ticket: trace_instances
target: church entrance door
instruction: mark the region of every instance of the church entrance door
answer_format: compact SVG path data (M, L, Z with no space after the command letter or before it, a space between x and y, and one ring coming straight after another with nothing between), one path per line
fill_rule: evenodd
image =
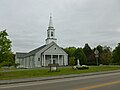
M55 60L53 60L53 64L55 64Z

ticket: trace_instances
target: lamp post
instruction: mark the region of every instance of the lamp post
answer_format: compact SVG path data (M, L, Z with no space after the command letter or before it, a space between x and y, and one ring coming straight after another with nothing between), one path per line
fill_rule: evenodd
M98 67L98 64L99 52L96 48L94 54L95 52L95 56L97 65ZM98 70L97 69L97 71L98 71Z

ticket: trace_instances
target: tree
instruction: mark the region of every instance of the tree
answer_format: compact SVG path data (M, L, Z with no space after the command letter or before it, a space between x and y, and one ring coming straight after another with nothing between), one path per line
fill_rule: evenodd
M6 30L2 30L4 31L0 31L0 61L1 65L5 65L5 64L9 66L10 65L12 64L10 63L14 63L13 55L11 49L11 42L9 38L8 40L8 32L7 34Z
M105 46L101 54L101 63L105 65L107 65L111 63L112 59L112 54L110 48L110 47Z
M75 60L74 54L76 49L75 47L70 47L68 48L63 49L65 50L65 51L68 55L68 59L69 65L75 65L76 61Z
M74 57L69 57L69 64L70 66L74 66L76 64L75 59Z
M99 64L103 64L107 65L111 63L112 59L112 54L110 48L111 47L106 46L102 47L104 46L99 45L98 44L97 49L99 52Z
M92 53L92 50L88 44L89 43L86 43L83 49L83 50L87 57L88 56Z
M92 65L96 64L95 61L94 51L92 50L88 44L85 44L84 48L83 49L84 52L86 56L87 62L88 65Z
M67 53L69 57L74 57L74 53L76 49L75 47L69 47L64 49L66 53Z
M118 46L114 49L113 54L113 61L112 62L120 65L120 43L118 43Z
M82 48L77 48L74 54L76 62L79 58L80 61L80 64L86 64L86 57L84 53Z

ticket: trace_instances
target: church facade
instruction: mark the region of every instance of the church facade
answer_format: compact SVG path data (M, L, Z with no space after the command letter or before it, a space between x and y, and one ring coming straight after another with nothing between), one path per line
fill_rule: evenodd
M48 25L47 35L46 44L31 51L27 53L16 52L15 59L15 63L19 63L20 65L19 64L18 68L28 68L43 67L48 66L50 64L59 64L59 66L64 66L68 65L68 55L62 48L57 45L57 39L55 37L55 30L53 26L52 19L51 15L50 17L49 26Z

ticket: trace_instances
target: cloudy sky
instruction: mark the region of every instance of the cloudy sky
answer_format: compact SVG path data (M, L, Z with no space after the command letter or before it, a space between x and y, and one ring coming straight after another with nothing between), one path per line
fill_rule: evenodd
M62 47L67 47L71 46L80 47L84 47L84 44L88 42L91 47L95 47L100 44L101 45L106 45L111 47L115 47L120 41L120 0L0 0L0 30L4 29L8 29L7 30L9 37L12 41L12 48L14 52L18 51L27 52L35 48L45 44L45 40L47 36L46 34L49 20L50 13L52 13L53 19L53 23L56 30L56 36L58 45Z

